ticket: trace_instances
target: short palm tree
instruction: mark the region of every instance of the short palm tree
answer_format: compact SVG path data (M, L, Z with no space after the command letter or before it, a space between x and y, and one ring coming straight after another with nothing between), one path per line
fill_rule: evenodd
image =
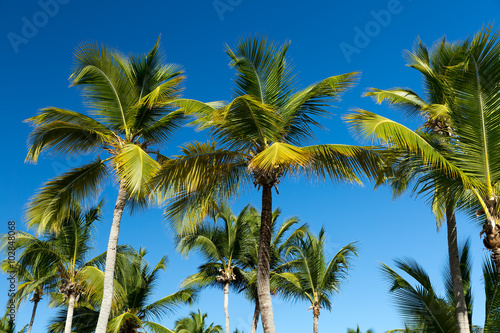
M199 309L197 313L193 312L190 313L189 317L183 318L176 321L175 326L175 330L174 328L175 333L222 333L223 331L222 327L219 325L210 324L207 328L205 321L207 314L202 314Z
M362 333L359 327L359 326L358 324L357 329L353 329L351 328L347 329L347 333ZM370 329L365 332L367 333L374 333L374 331Z
M272 217L272 191L287 174L302 174L310 177L342 182L360 182L358 175L375 175L378 170L378 156L369 150L359 147L340 144L324 144L307 146L314 138L314 127L321 127L317 118L331 114L325 109L334 101L338 100L341 93L353 86L358 73L351 73L327 78L304 89L298 89L292 66L286 58L289 42L281 46L268 42L266 38L249 37L240 41L234 49L227 47L226 52L231 60L231 66L237 70L235 97L229 104L207 104L184 99L180 104L184 111L195 116L195 123L202 129L208 129L217 142L187 144L183 149L183 154L165 162L158 179L167 194L175 193L168 210L168 216L178 224L195 221L193 214L209 212L214 201L221 202L238 194L239 190L253 185L262 190L261 224L257 276L257 287L264 333L275 333L270 286L270 269L269 264Z
M308 232L304 239L297 239L296 242L287 249L288 254L291 258L289 265L288 271L275 275L278 293L286 299L300 300L305 301L310 303L313 314L313 332L318 333L318 324L321 307L331 311L331 299L334 293L339 293L341 284L347 279L349 268L351 267L353 256L357 256L357 250L354 243L350 243L342 248L328 261L325 251L325 230L322 228L317 237Z
M32 314L29 325L27 327L27 333L30 333L33 326L38 305L48 290L50 291L56 277L56 272L55 267L51 267L40 264L39 260L35 259L35 262L29 263L25 262L22 266L19 262L12 263L5 259L1 263L3 272L7 272L14 273L18 284L18 288L16 292L10 300L15 304L16 308L20 306L20 304L29 299L33 304ZM23 239L27 238L32 239L32 236L26 237L25 233L21 232L17 232L16 243L18 251L21 249L20 244Z
M96 158L89 163L72 169L47 182L30 201L27 216L30 226L37 226L40 233L49 228L58 231L60 221L65 217L72 203L84 203L95 198L114 172L119 182L119 186L108 245L105 273L104 290L97 333L105 333L111 309L113 296L113 277L121 216L127 204L132 208L146 205L150 189L146 184L157 172L159 165L152 156L155 146L165 142L179 125L183 115L170 107L169 102L178 97L183 79L182 72L175 66L165 64L157 43L146 56L124 56L117 51L103 45L84 44L75 52L75 69L70 78L72 85L81 87L90 116L64 109L53 107L42 109L40 114L26 121L35 127L30 136L27 160L36 162L41 152L48 150L65 155L92 153Z
M21 330L17 331L16 328L15 322L8 316L3 316L5 317L0 318L0 333L26 333L28 328L28 325L24 326Z
M142 330L154 332L169 333L173 332L158 322L164 317L173 313L180 305L193 303L197 293L191 289L184 289L153 302L149 301L154 292L154 288L158 281L159 275L166 267L167 258L163 256L153 268L144 259L147 252L144 248L134 253L127 253L131 260L121 262L122 268L122 273L117 275L117 283L124 295L120 298L115 300L107 330L107 332L122 333L134 333ZM73 332L83 333L95 330L98 321L99 311L99 302L92 301L76 310ZM61 312L50 327L50 333L60 333L65 312Z
M182 285L184 287L190 287L201 288L209 286L223 287L224 293L225 333L230 333L229 324L228 295L230 286L236 287L242 285L243 279L240 268L235 265L240 260L244 260L249 254L256 241L251 232L250 225L253 216L249 206L247 206L236 216L231 210L229 204L223 204L217 211L214 220L222 219L222 225L211 226L207 224L201 226L191 233L186 234L179 238L178 243L178 247L181 252L187 255L190 251L196 250L204 256L205 263L198 268L199 272L186 278Z
M45 270L46 276L40 281L50 281L49 290L55 291L54 295L55 301L66 305L67 309L65 328L65 333L71 332L73 314L76 304L80 297L90 297L94 294L101 294L103 289L98 287L102 284L103 272L96 267L98 263L103 261L103 254L87 262L86 258L92 249L92 234L95 221L100 218L100 205L92 209L85 211L79 207L73 207L69 216L63 221L58 234L46 234L44 238L39 239L27 233L22 233L17 236L21 252L18 261L20 267L28 267L32 265L50 268ZM20 299L30 291L33 282L25 286L21 285L18 291ZM39 290L35 288L35 296L41 296ZM61 300L56 296L61 295Z

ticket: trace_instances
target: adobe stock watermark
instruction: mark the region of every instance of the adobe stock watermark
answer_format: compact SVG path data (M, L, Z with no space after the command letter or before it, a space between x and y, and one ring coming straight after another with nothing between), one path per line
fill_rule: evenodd
M8 298L7 311L6 316L9 317L9 321L13 323L15 322L16 310L15 304L12 298L16 291L16 279L15 270L16 256L15 251L16 229L16 225L15 221L8 221L8 228L7 239L8 239L7 246L7 261L9 265L7 280L9 281L9 285L7 294Z
M343 42L339 44L339 46L345 59L346 59L347 63L351 63L353 54L360 54L362 50L366 48L374 38L378 36L382 31L385 28L391 23L393 16L401 13L404 8L401 4L400 0L389 0L385 9L375 10L371 10L370 13L372 20L368 21L363 27L355 26L353 29L355 33L352 43Z
M213 2L213 6L221 22L224 21L224 16L226 12L231 12L244 1L242 0L214 0Z
M6 35L15 53L18 54L20 45L29 43L29 41L36 37L40 29L41 29L47 25L51 18L55 17L59 13L60 5L64 5L70 2L70 0L39 0L38 5L41 9L30 16L24 16L20 19L22 24L19 33L11 31Z

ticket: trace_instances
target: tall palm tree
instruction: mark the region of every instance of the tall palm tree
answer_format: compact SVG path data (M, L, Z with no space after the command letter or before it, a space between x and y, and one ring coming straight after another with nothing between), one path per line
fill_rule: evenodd
M386 118L361 109L346 118L356 131L364 137L376 138L390 146L405 150L420 157L424 162L425 167L429 167L437 174L446 173L449 188L467 193L470 199L464 202L475 204L480 207L477 211L477 215L485 215L485 222L483 226L484 244L487 249L492 251L492 256L500 275L500 226L497 225L500 208L498 204L498 186L500 178L500 153L497 147L500 136L499 119L500 111L500 31L493 31L490 26L476 33L468 42L463 62L453 68L445 78L457 93L455 103L447 109L449 125L453 130L448 149L444 151L437 149L419 133Z
M347 333L362 333L359 327L359 325L358 325L356 330L354 329L347 329ZM370 329L365 332L367 333L374 333L374 331Z
M214 201L221 202L238 194L239 190L253 185L262 190L261 224L257 276L258 295L264 333L275 333L270 290L270 268L269 264L272 217L272 191L287 174L302 174L310 177L341 182L360 182L358 175L374 176L378 169L378 156L369 150L359 147L340 144L325 144L305 146L314 139L314 128L321 125L316 118L329 115L326 107L338 99L341 93L353 86L357 73L351 73L327 78L304 89L298 89L292 66L286 58L289 43L279 46L265 38L249 37L240 41L234 49L227 47L226 52L231 60L231 66L237 70L235 97L229 104L207 104L185 99L179 103L184 111L195 116L195 123L202 129L208 129L217 142L187 144L183 149L183 154L164 163L158 180L168 194L176 193L170 204L167 215L178 225L196 222L196 213L208 213Z
M209 286L223 287L224 293L225 332L230 333L229 322L228 297L230 286L241 286L243 282L242 274L236 264L238 260L245 260L245 257L249 256L252 247L256 242L251 231L250 226L252 215L249 205L244 208L237 217L232 211L228 204L222 204L214 217L214 220L222 219L222 225L211 226L206 224L198 228L192 233L186 234L179 238L178 243L178 247L181 252L186 255L193 250L196 250L203 255L205 263L198 268L199 272L186 278L182 285L184 287L190 287L201 288Z
M408 65L421 73L425 87L425 98L421 98L412 90L401 88L382 90L372 88L366 95L375 97L378 103L385 101L404 111L407 117L421 116L425 122L418 131L423 136L428 138L437 149L448 150L447 146L454 136L453 129L450 125L449 110L455 106L457 97L455 89L450 86L447 76L454 74L454 66L460 65L464 58L467 48L467 43L447 43L445 38L430 51L421 41L417 42L412 52L407 52ZM460 274L457 238L457 226L455 214L455 208L463 198L459 198L464 192L450 188L448 178L425 166L425 162L420 156L416 156L400 149L392 149L396 156L391 166L393 173L388 180L393 188L394 196L401 195L411 181L417 185L413 188L413 193L420 194L424 193L432 196L432 208L437 218L437 225L440 229L442 220L446 220L450 266L450 271L453 278L454 296L456 304L456 316L460 333L469 333L470 329L464 293L464 289Z
M134 253L128 253L133 259L122 263L122 273L117 275L117 283L122 289L124 296L115 300L106 332L125 333L134 333L140 330L171 333L172 331L156 321L174 312L180 305L193 303L197 293L192 289L183 289L153 302L149 302L162 270L166 269L167 258L163 256L153 268L144 259L147 252L144 248ZM98 321L99 311L99 302L92 301L76 310L74 323L72 332L82 333L95 330ZM64 316L63 310L50 326L50 333L62 333L62 323ZM134 275L129 277L125 275Z
M339 292L341 284L347 279L348 271L352 264L353 256L357 256L355 243L351 243L343 247L334 255L332 259L328 260L325 251L325 232L322 227L317 237L308 232L304 239L297 239L294 245L290 246L286 252L294 258L289 263L289 272L285 272L275 275L278 287L278 292L286 299L302 300L310 303L313 314L313 332L318 333L318 324L321 307L331 311L331 298L333 294Z
M127 203L133 209L147 204L147 196L150 192L147 182L158 170L159 164L152 156L155 146L168 140L183 118L182 113L173 110L169 102L178 97L183 79L182 72L175 66L165 64L157 42L146 56L126 56L104 45L84 44L75 52L75 68L70 80L72 85L81 87L85 102L89 107L90 116L64 109L53 107L42 109L40 114L26 121L35 127L29 138L30 145L27 160L36 162L41 152L47 150L66 155L90 153L96 157L92 162L70 170L47 182L30 201L27 216L30 226L37 225L39 232L48 229L59 230L59 222L66 215L72 202L87 202L98 195L106 180L112 178L114 172L119 181L118 192L109 239L106 261L104 291L97 333L105 333L113 298L113 278L121 217Z
M219 325L214 326L213 323L206 327L205 319L207 316L207 314L202 314L200 310L198 310L198 313L192 312L190 313L189 317L183 318L176 321L175 326L175 333L222 333L222 327Z

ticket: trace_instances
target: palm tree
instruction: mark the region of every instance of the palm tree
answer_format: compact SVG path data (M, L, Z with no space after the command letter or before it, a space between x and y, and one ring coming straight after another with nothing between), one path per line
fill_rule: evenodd
M95 266L104 260L104 254L87 262L86 257L93 249L91 245L94 222L100 218L101 203L96 207L86 211L76 206L71 209L70 216L63 221L58 234L46 234L44 238L39 239L27 233L21 233L16 237L16 241L22 252L19 258L19 274L22 278L26 275L24 267L47 267L43 271L46 275L39 279L22 284L14 297L20 300L27 297L34 290L34 296L39 301L43 292L42 287L48 285L47 290L58 290L57 294L61 295L63 299L56 298L54 302L67 305L67 314L65 328L65 333L71 333L73 314L76 303L81 296L90 297L95 293L103 293L99 286L104 273ZM36 302L34 307L33 316L36 309Z
M497 148L500 133L500 129L497 125L499 121L500 95L500 31L493 32L491 27L486 27L468 41L463 63L452 68L445 78L456 92L456 99L451 107L443 106L448 112L449 127L453 129L453 134L448 144L449 148L444 152L437 149L421 135L393 121L364 110L359 110L346 118L362 136L379 139L390 146L405 150L420 157L428 168L432 169L437 174L448 175L448 188L469 194L469 200L464 200L464 204L478 204L477 215L485 215L485 222L483 226L484 244L487 249L492 251L492 256L500 275L500 226L497 225L500 207L497 203L498 182L500 178L500 153Z
M467 48L467 43L447 43L444 39L430 51L419 39L412 52L407 52L408 66L418 70L422 75L426 90L425 100L411 90L402 88L397 88L386 90L372 89L365 95L375 97L378 103L386 101L404 111L407 117L413 117L418 115L424 118L425 122L417 132L436 147L445 151L449 149L447 145L454 139L454 130L450 125L449 110L455 106L457 97L455 91L450 85L447 76L454 74L453 68L461 63ZM393 147L392 151L396 156L391 166L393 174L388 180L393 188L394 196L401 195L411 182L418 184L413 188L413 193L421 194L425 193L432 196L432 208L437 218L437 225L440 229L442 220L446 219L448 238L448 246L450 265L450 271L453 278L454 297L456 304L456 315L460 333L470 333L470 328L459 265L455 209L463 199L459 197L465 193L449 186L449 179L446 174L440 173L427 167L425 161L421 157Z
M1 263L2 271L12 273L14 274L18 283L18 289L8 301L11 302L18 308L20 304L29 299L33 304L32 314L29 325L27 327L27 333L30 333L33 326L38 305L44 295L51 287L53 285L56 274L54 267L49 267L41 264L37 261L30 263L25 262L22 266L18 262L12 263L5 259ZM25 238L25 233L18 231L16 235L16 248L20 249L20 244L22 239ZM29 235L29 239L33 236Z
M134 333L141 329L154 332L163 332L172 333L169 329L157 322L174 311L183 304L191 304L197 295L193 289L183 289L153 302L149 302L159 278L160 272L166 268L167 258L163 256L153 268L144 259L147 252L144 248L137 252L127 254L133 256L133 260L122 262L122 273L117 275L117 284L121 287L124 297L115 300L106 332L123 333ZM76 310L73 332L82 333L95 330L98 321L99 311L99 302L92 301L85 306L81 307ZM50 333L62 333L62 323L65 312L61 312L50 327ZM139 272L135 273L138 267Z
M360 329L359 330L359 325L358 325L356 330L351 328L349 329L347 329L347 333L362 333ZM374 331L370 329L365 332L367 333L374 333Z
M245 260L245 257L249 256L252 246L257 242L251 233L250 224L252 221L252 212L249 205L244 208L237 217L232 211L228 204L222 204L214 217L215 221L221 218L223 226L217 226L203 225L193 232L180 237L178 241L178 247L182 254L186 254L195 249L203 255L205 263L198 268L199 272L186 278L182 285L184 287L190 287L201 288L209 286L223 287L224 293L225 332L230 333L229 323L228 300L229 288L231 285L235 287L243 285L243 278L240 269L236 264L238 260Z
M437 295L431 279L422 266L412 259L405 260L395 260L396 266L415 280L416 284L411 283L387 265L382 264L382 270L390 286L390 291L393 295L398 307L406 321L412 329L389 331L392 332L417 332L421 333L454 332L458 331L455 321L454 310L455 305L453 296L452 278L446 269L444 276L446 295L445 297ZM499 313L500 308L499 281L494 262L490 259L484 261L483 266L486 300L486 314L484 332L497 332L500 321ZM469 240L461 248L460 254L461 272L464 283L467 287L465 291L470 320L472 316L472 298L470 278L472 264L469 252ZM472 332L482 332L481 327L471 326Z
M28 325L24 326L21 330L17 331L16 332L16 327L15 322L7 315L2 318L0 318L0 333L26 333L27 329L28 329Z
M41 114L26 120L35 127L29 138L30 145L27 160L36 162L41 152L47 150L66 155L90 153L96 157L92 162L70 170L47 182L30 201L27 216L30 226L37 225L39 233L48 228L58 231L60 222L66 215L72 202L86 203L97 196L106 181L115 173L119 183L118 195L114 211L106 259L104 290L97 333L105 333L113 298L113 277L121 216L127 204L132 209L145 206L150 189L147 185L148 180L157 173L159 164L151 155L155 146L168 140L173 131L178 127L183 117L182 113L172 110L168 103L179 96L181 84L184 78L181 71L175 66L165 64L157 42L146 56L126 56L104 45L84 44L75 52L75 69L70 78L72 85L81 87L90 116L64 109L53 107L42 109ZM99 153L107 155L103 160Z
M188 144L183 149L183 154L164 163L158 180L166 194L175 193L166 214L181 230L183 224L196 223L195 215L209 212L214 202L222 202L238 194L240 189L253 185L262 190L261 224L257 276L258 295L264 333L275 333L270 290L270 268L269 264L272 217L272 191L287 174L302 174L312 178L329 179L340 182L360 182L358 175L374 176L378 168L378 156L369 150L359 147L340 144L327 144L303 146L314 139L314 128L320 126L316 118L329 115L325 108L355 83L357 72L327 78L304 89L298 89L292 67L286 59L289 43L282 46L268 42L266 38L251 37L241 40L234 49L227 47L226 52L230 57L232 67L237 70L235 97L231 102L222 106L218 103L207 104L185 99L179 103L184 111L195 116L195 123L202 129L208 129L219 144L213 142Z
M317 237L307 231L305 239L297 239L294 245L290 246L287 251L289 256L293 258L289 263L289 268L290 272L286 272L275 275L278 287L278 293L282 295L285 299L303 300L311 304L310 308L313 312L313 332L318 333L318 324L321 307L331 311L331 298L333 294L339 292L341 284L347 279L348 271L352 264L352 257L357 255L355 243L351 243L341 248L329 261L326 257L325 248L325 232L322 227Z
M202 314L200 310L198 310L198 313L192 312L190 313L189 317L183 318L176 321L175 326L175 332L178 333L222 333L222 327L219 325L214 326L213 323L206 327L205 319L207 316L207 314Z

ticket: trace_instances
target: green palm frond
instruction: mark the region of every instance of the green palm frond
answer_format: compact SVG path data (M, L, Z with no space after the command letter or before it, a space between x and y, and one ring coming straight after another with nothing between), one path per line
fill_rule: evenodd
M98 159L88 164L75 168L47 182L30 201L26 214L29 227L37 226L38 233L48 229L57 230L60 228L60 221L64 220L67 215L72 204L77 203L85 204L90 199L97 197L108 174L107 166L103 160Z
M283 130L281 139L287 142L297 145L301 142L310 140L314 138L313 127L323 128L314 118L320 116L324 117L331 114L325 110L325 107L330 106L332 101L339 101L341 94L353 86L358 79L359 73L354 72L330 77L299 91L294 92L279 111L282 118L282 126Z
M425 112L426 112L430 105L426 102L412 90L403 88L397 88L385 90L382 90L374 88L370 88L368 92L363 96L369 96L374 98L379 105L383 102L388 102L389 104L399 108L402 108L408 116L426 116Z
M195 301L197 296L197 292L193 289L187 288L178 291L170 295L164 297L159 300L152 303L144 307L145 318L148 320L153 319L159 320L165 316L171 315L174 312L182 305L187 304L191 304Z
M126 325L137 325L139 328L142 323L141 319L134 314L129 312L124 313L111 319L110 320L107 327L107 331L110 333L119 333L122 328Z
M425 164L442 170L451 176L461 179L464 186L469 187L475 186L481 189L481 184L467 176L460 168L444 156L437 150L417 132L413 131L402 125L389 119L365 110L358 109L357 111L350 114L345 117L351 128L357 132L363 138L373 138L381 141L390 146L394 146L401 149L404 149L421 156Z
M157 323L147 321L143 321L142 324L142 325L145 329L149 329L151 332L156 333L173 333L175 332L162 325Z
M292 73L293 67L286 60L286 54L290 44L288 41L280 47L275 42L270 42L264 37L250 37L240 40L234 49L226 45L226 52L232 60L230 65L237 70L235 93L240 96L247 95L253 96L263 103L277 105L281 105L287 100L294 83L295 78Z
M29 138L29 151L26 158L27 161L37 161L40 154L45 150L51 149L53 152L64 155L70 155L80 153L94 152L103 147L113 139L113 133L107 127L95 120L82 114L73 111L51 107L42 109L39 115L25 120L35 127Z
M84 97L88 100L91 111L99 120L114 130L123 131L128 136L130 133L130 128L131 124L127 123L127 117L126 112L128 108L134 104L134 97L127 83L127 76L114 55L116 51L106 46L93 43L87 43L81 45L75 53L76 62L74 71L70 78L72 85L81 86Z
M335 182L350 182L361 183L358 175L364 175L370 179L377 179L383 162L381 155L377 153L378 148L374 147L365 147L337 144L325 144L302 147L305 151L312 155L312 163L307 167L300 171L310 178L317 178L324 179L328 177Z
M443 299L438 297L435 293L429 277L420 265L412 260L407 260L403 261L396 261L396 265L415 279L418 283L415 288L406 280L388 266L383 264L381 268L390 286L390 291L404 319L408 324L417 326L422 323L429 329L435 332L456 332L457 330L453 308Z
M281 120L279 115L275 111L273 106L265 104L252 95L243 95L236 98L226 105L218 109L210 117L211 126L209 130L221 143L238 147L243 147L248 149L254 146L265 146L276 139L277 131Z

